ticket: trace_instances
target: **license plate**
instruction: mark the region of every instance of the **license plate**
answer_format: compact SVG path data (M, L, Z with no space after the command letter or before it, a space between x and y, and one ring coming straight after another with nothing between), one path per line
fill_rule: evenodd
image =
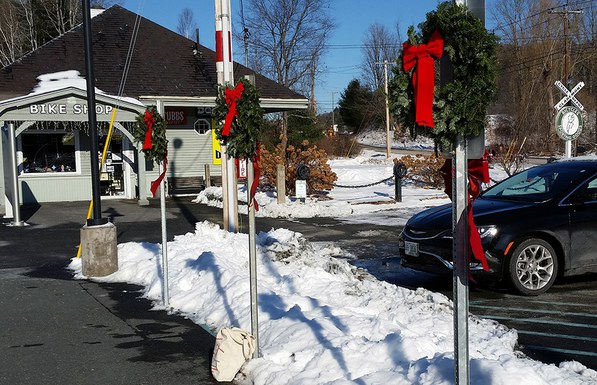
M414 242L406 241L404 243L405 250L405 254L411 256L418 257L419 255L419 247L418 243Z

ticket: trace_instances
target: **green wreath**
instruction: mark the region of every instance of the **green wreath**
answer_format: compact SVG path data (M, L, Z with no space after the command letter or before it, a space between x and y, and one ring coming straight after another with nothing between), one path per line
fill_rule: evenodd
M393 70L395 75L390 84L390 109L399 124L410 129L414 137L418 132L432 138L443 148L452 148L458 134L470 137L478 136L484 128L487 108L492 101L496 88L496 51L498 40L496 35L487 31L480 20L465 7L451 2L444 2L439 5L437 10L426 14L427 20L419 25L420 32L416 34L412 25L408 31L410 45L417 45L428 42L434 31L438 30L444 39L444 55L448 56L452 64L453 81L440 88L438 78L439 61L436 60L436 87L434 92L433 113L435 129L423 129L415 123L414 89L411 82L413 68L406 73L403 68L401 54Z
M166 138L166 133L167 123L158 112L155 106L151 106L147 108L146 112L137 116L133 132L135 142L141 143L146 158L150 159L155 162L160 163L166 158L168 141ZM151 127L151 133L147 133Z
M221 87L216 98L216 105L213 111L213 117L217 120L216 135L219 140L226 143L228 154L232 157L240 159L252 159L257 152L258 147L258 143L264 123L264 112L260 105L260 97L254 85L244 78L239 81L244 89L240 97L236 102L236 109L237 113L232 121L230 128L230 132L228 136L222 135L225 120L230 108L226 101L226 89L232 90L232 88Z

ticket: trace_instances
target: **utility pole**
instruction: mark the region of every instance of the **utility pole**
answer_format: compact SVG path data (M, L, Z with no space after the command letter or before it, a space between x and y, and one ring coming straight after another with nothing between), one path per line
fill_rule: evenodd
M389 160L391 151L390 152L391 147L390 142L391 144L390 135L390 125L389 102L388 79L388 66L393 64L386 60L382 62L377 62L374 64L384 65L385 87L385 95L386 117L386 156Z
M243 41L244 39L245 58L245 66L248 67L248 57L249 53L248 46L248 42L250 35L249 29L245 27L244 30Z
M332 106L331 110L332 114L332 133L334 132L335 126L335 103L334 94L338 93L333 91L331 94L332 94Z
M570 86L572 79L570 65L570 49L568 41L569 19L568 15L575 14L581 14L584 12L581 10L571 10L566 9L558 11L554 10L550 10L549 13L561 15L563 17L564 25L564 59L563 80L567 86ZM564 6L567 8L567 5Z

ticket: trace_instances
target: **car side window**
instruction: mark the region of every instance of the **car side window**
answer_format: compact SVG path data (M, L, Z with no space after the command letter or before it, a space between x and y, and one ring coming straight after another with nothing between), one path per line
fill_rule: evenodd
M585 183L571 195L569 199L570 203L582 203L597 202L597 177L594 178Z

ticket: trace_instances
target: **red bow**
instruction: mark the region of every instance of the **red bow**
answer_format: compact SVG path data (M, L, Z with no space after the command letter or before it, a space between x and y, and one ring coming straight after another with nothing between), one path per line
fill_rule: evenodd
M152 148L152 128L155 121L155 120L152 114L147 110L145 112L144 121L147 125L147 129L145 134L145 138L143 146L143 150L151 150Z
M437 30L432 35L428 44L422 44L415 46L408 43L403 43L403 67L406 72L416 65L412 80L414 88L414 92L416 111L416 124L423 126L434 127L433 115L434 71L434 59L442 57L444 42L441 35Z
M257 212L259 208L256 198L255 198L256 190L258 186L260 177L260 173L259 164L260 156L259 149L258 147L255 154L251 160L253 164L253 168L254 172L253 181L251 188L250 187L249 206L253 203Z
M237 102L240 98L244 89L242 82L239 82L235 89L225 89L225 101L229 108L225 118L225 122L222 131L221 135L226 137L229 136L231 124L233 119L238 115L237 106Z
M163 168L162 172L156 180L151 183L150 191L152 192L153 196L154 197L155 197L157 189L164 178L166 173L167 165L167 150L164 155L163 164Z
M473 201L478 197L481 192L481 183L487 183L490 181L489 176L489 169L487 160L485 157L482 159L474 159L468 160L468 184L469 188L468 201L468 212L469 242L474 258L480 261L485 271L489 271L489 268L482 245L480 236L474 221L473 211L471 201L471 197ZM452 162L448 158L440 170L443 174L445 185L445 192L452 200Z

